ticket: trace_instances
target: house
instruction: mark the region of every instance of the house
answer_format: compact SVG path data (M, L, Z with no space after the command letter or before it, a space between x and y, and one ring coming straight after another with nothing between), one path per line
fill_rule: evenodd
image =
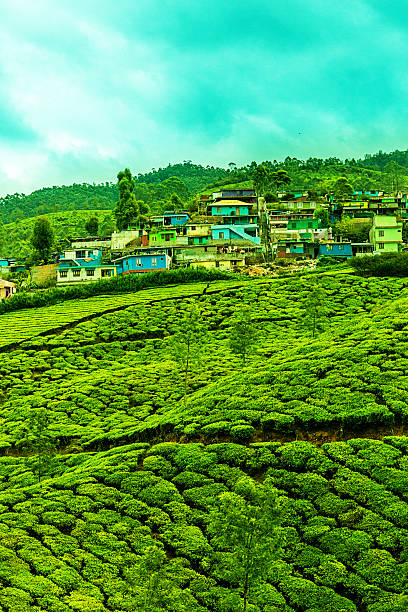
M141 246L142 242L142 239L146 234L145 230L141 229L133 229L129 230L125 230L118 232L113 232L111 239L111 251L122 251L129 247L130 245L134 246L134 241L139 240Z
M226 225L212 225L212 240L219 240L228 241L233 240L247 240L255 244L260 244L259 232L257 224L232 224Z
M206 222L200 222L196 223L189 223L187 226L188 245L199 244L206 244L210 240L211 236L211 227L210 223Z
M222 190L218 192L213 192L212 197L213 201L230 200L232 199L253 204L257 203L256 193L254 189L231 189L227 190Z
M174 226L181 226L186 225L189 219L189 214L185 213L165 212L162 217L163 219L163 227Z
M140 273L168 269L171 264L171 259L168 249L146 248L148 249L139 249L133 253L117 259L113 261L117 266L117 274Z
M299 233L305 232L311 235L313 239L320 239L324 237L327 233L327 228L322 227L319 219L292 219L288 221L287 228L289 230L295 230L301 232Z
M329 243L319 244L319 257L327 257L346 258L350 258L353 256L351 243L343 242L327 242Z
M0 301L10 298L13 294L15 294L17 290L17 286L16 284L6 280L0 279Z
M307 239L301 238L297 239L281 240L275 246L276 258L295 259L304 258L314 259L318 253L318 246L315 246L314 243Z
M57 285L75 284L85 281L95 281L106 278L112 277L116 275L116 266L112 264L102 264L102 251L97 249L92 250L86 249L74 250L65 251L56 267L57 279Z
M374 215L372 227L369 232L370 242L373 246L373 252L376 254L380 254L386 252L398 252L402 247L402 221L397 220L396 216L390 215Z
M225 216L230 217L239 216L237 217L245 216L249 216L250 209L253 208L248 204L237 201L232 200L228 200L223 202L217 202L207 205L207 212L209 216Z
M373 254L373 248L374 248L372 244L368 242L363 242L365 243L351 243L353 257L356 257L365 255L369 255Z
M25 270L25 266L20 264L17 264L15 259L13 258L0 258L0 273L6 273L6 274L19 272Z
M78 238L71 240L71 249L77 249L75 250L86 249L107 249L111 247L111 237L88 237L86 238Z

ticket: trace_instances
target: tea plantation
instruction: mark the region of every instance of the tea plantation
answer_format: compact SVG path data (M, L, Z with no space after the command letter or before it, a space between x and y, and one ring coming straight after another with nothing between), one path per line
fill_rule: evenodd
M345 611L385 612L405 609L408 571L408 407L408 292L401 280L326 273L316 276L193 284L63 302L47 307L4 313L0 320L0 611L96 612L157 610L214 612ZM253 507L265 490L272 493L278 519L272 531L276 550L259 576L246 548L240 557L218 528L220 508ZM48 445L44 453L27 446L28 426L39 415L47 415L42 435ZM239 317L251 318L247 355L235 350L231 342ZM311 300L317 288L322 299L314 310ZM238 568L247 567L247 591Z

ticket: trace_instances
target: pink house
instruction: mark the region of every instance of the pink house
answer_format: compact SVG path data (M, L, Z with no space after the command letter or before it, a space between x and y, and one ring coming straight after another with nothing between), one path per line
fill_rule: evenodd
M1 279L0 280L0 301L4 300L2 299L7 299L13 295L17 291L17 287L14 283Z

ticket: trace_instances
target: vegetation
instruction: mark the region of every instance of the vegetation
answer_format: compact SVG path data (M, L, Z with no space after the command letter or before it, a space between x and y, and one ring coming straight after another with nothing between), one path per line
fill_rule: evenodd
M41 262L48 263L54 243L54 231L49 221L46 217L41 217L36 220L31 241L35 253L35 257Z
M383 277L387 276L396 277L408 277L408 252L400 252L398 253L385 253L381 255L359 257L357 258L352 258L349 263L357 273L366 276L376 276Z

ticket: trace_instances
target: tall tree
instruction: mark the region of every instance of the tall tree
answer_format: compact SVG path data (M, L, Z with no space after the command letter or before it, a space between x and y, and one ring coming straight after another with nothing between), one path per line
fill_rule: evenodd
M270 178L271 183L275 185L276 189L277 190L282 187L286 186L290 184L292 179L291 178L287 172L287 171L283 169L280 169L276 171L271 173Z
M46 409L32 409L29 416L25 421L24 426L20 432L16 445L21 449L31 455L28 460L33 470L38 476L38 481L41 482L41 477L48 473L53 464L55 452L55 445L53 437L49 429L50 420Z
M135 222L139 214L139 209L134 191L135 187L135 183L130 171L127 167L126 169L117 174L118 184L119 198L114 210L114 215L116 219L116 223L118 230L124 230L128 228L128 226Z
M248 355L252 350L255 344L256 334L256 330L251 320L251 312L247 309L241 309L233 322L231 329L229 341L229 345L232 352L240 356L244 366Z
M97 217L95 216L91 216L85 224L85 229L87 233L91 236L97 236L99 227L99 222Z
M314 213L314 218L319 220L322 228L327 228L329 225L329 216L327 208L319 207L321 208L316 209Z
M174 358L179 364L181 368L183 380L183 399L184 407L186 407L189 378L194 365L200 362L207 334L207 327L202 323L200 314L196 305L192 302L188 307L184 315L180 320L177 332L167 340L167 344Z
M47 263L50 258L52 249L54 242L54 232L49 220L45 217L41 217L36 220L33 230L33 233L31 239L31 243L40 259Z
M304 310L301 321L303 326L312 331L312 337L314 338L317 332L324 329L328 313L327 304L327 295L325 290L318 284L314 284L311 289L308 296L305 301Z
M353 193L353 188L346 177L340 177L333 183L333 191L336 198L345 198L351 196Z
M264 164L260 164L256 166L253 172L252 177L253 182L255 191L258 196L260 196L264 194L271 181L271 172Z
M388 186L390 191L394 193L398 192L403 186L405 182L405 175L408 174L408 170L400 165L395 161L390 161L385 165L384 169L387 174L388 182L387 180Z
M232 583L239 584L240 595L242 599L242 611L246 612L249 601L254 594L257 587L266 581L269 567L272 561L276 559L278 555L280 542L277 529L280 521L280 513L278 507L277 493L268 480L262 486L248 477L244 477L238 481L233 492L224 493L220 496L218 507L210 513L208 532L212 539L212 544L217 551L216 558L219 572L225 581Z

